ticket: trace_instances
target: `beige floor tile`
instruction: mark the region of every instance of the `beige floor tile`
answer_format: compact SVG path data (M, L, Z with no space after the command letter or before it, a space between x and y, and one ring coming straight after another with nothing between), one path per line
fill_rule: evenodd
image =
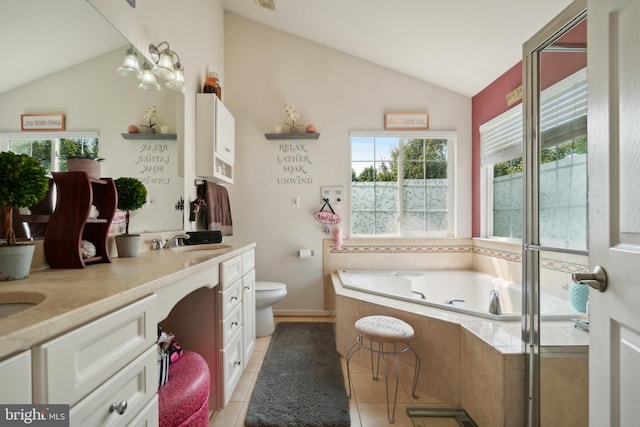
M209 427L235 427L243 408L247 404L244 402L229 402L225 409L214 414L212 419L209 424ZM244 417L242 420L242 426L244 423Z
M251 397L252 392L256 382L258 373L256 372L244 372L240 378L236 387L230 398L230 401L238 402L242 402L249 401Z
M406 413L406 405L400 404L397 405L395 413L395 421L392 425L388 422L387 409L386 403L382 404L378 403L362 403L358 402L358 410L362 426L371 427L387 427L391 426L398 427L414 427L410 419Z

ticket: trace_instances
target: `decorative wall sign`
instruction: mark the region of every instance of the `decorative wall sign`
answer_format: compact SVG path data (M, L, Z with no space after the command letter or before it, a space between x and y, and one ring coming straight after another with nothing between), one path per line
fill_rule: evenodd
M64 114L21 114L21 127L22 131L61 131L65 130Z
M313 184L313 178L309 175L312 162L308 146L304 144L291 144L278 144L278 149L277 162L281 169L282 176L277 178L277 183L289 185L292 184Z
M429 114L426 112L416 112L414 113L385 113L385 125L384 123L385 130L429 130Z
M523 92L523 88L521 84L520 86L511 92L506 95L506 102L508 106L510 106L521 100L522 100Z

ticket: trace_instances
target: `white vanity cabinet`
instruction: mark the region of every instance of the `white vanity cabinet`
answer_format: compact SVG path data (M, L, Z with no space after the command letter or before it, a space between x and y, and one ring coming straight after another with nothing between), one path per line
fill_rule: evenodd
M243 297L242 302L243 324L243 347L245 364L248 362L255 348L256 338L255 309L255 251L252 249L242 254L242 277Z
M28 404L32 403L31 370L31 351L25 351L14 356L8 358L0 362L0 384L4 384L0 389L0 402L3 404Z
M115 425L126 425L135 419L145 418L144 413L152 408L158 385L157 348L157 303L155 295L151 295L56 338L32 348L33 366L33 403L39 404L54 403L68 403L70 407L70 425ZM157 410L154 417L149 413L146 418L157 425Z
M219 371L221 375L219 387L221 392L219 405L222 409L228 402L246 366L255 346L255 286L254 263L254 250L253 249L220 263L220 288L217 307L221 312L218 335L220 343Z
M229 183L234 183L235 136L235 123L233 115L214 94L197 94L196 115L196 175L203 178L214 178Z

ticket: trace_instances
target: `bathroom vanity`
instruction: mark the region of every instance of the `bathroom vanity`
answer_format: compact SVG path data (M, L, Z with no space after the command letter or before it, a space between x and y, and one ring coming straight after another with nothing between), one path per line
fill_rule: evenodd
M15 385L0 391L0 401L4 403L69 403L71 425L158 425L157 324L174 334L181 347L200 353L208 362L211 374L210 410L220 409L227 402L255 345L253 318L254 244L235 243L212 249L200 248L143 252L134 258L113 259L112 263L98 264L89 269L34 270L27 279L4 283L0 289L0 306L18 302L32 304L23 311L0 318L0 382ZM231 282L226 281L228 265L238 274Z

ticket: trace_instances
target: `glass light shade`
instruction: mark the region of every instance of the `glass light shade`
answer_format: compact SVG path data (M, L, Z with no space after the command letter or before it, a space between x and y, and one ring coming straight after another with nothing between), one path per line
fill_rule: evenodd
M178 92L185 93L185 85L183 69L179 64L174 70L175 78L166 82L165 86L169 89L173 90Z
M168 48L161 53L161 54L157 63L153 68L153 73L164 80L171 80L175 78L174 66L173 65L174 57L172 52Z
M154 75L151 71L149 66L146 62L143 67L142 76L139 83L138 88L145 90L160 90L161 86L158 84Z
M131 77L137 79L141 79L141 73L138 59L137 55L133 49L129 48L126 52L123 61L122 65L117 70L120 75L124 77Z

